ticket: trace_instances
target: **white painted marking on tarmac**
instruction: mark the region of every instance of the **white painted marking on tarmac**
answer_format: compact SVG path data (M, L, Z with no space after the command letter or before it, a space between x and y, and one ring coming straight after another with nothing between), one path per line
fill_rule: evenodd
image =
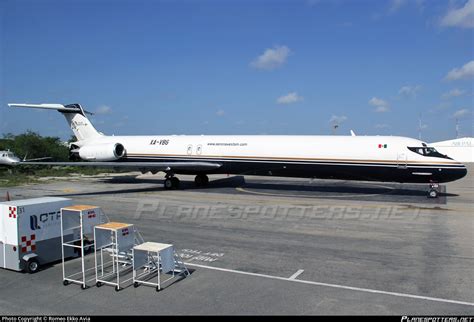
M289 277L290 280L294 280L295 279L305 271L303 269L299 269L298 271L293 274L293 275Z
M306 198L350 198L363 196L364 197L371 197L383 195L392 192L395 188L380 186L382 187L390 189L390 191L384 193L370 194L344 194L333 195L321 194L315 195L289 194L269 193L249 190L241 187L235 187L236 190L241 192L253 194L271 196L284 197L293 198L291 197Z
M370 293L375 294L379 294L407 298L446 303L469 306L473 306L474 308L474 303L462 301L454 300L432 297L403 293L394 292L363 288L334 284L326 283L304 280L293 279L282 277L269 275L235 270L209 266L191 263L185 263L185 265L202 268L238 274L272 279L306 284L347 290Z

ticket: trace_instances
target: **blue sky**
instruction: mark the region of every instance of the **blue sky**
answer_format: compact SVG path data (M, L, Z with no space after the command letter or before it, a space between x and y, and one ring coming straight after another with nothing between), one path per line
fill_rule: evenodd
M350 129L361 135L398 135L418 137L420 113L422 117L422 139L431 142L455 137L455 118L459 120L461 135L473 136L474 76L474 0L436 1L409 0L379 1L310 0L276 1L154 1L150 0L120 1L80 1L0 0L1 37L0 66L0 133L20 133L28 129L47 135L69 138L70 131L61 115L48 111L11 109L6 106L7 102L52 103L81 103L86 109L97 113L92 117L96 127L107 134L331 134L333 124L339 124L336 134L349 134Z

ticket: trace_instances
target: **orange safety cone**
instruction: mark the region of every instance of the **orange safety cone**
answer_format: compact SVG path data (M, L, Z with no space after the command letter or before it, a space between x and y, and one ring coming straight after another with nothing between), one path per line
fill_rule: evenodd
M6 193L6 201L11 201L11 199L8 190Z

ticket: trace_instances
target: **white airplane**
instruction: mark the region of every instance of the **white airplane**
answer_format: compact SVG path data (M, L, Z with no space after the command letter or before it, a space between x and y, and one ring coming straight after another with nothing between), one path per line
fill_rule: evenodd
M8 150L6 151L0 151L0 165L6 165L8 166L13 165L20 162L20 159L14 155L15 154Z
M195 181L196 186L206 185L209 180L207 174L231 174L315 178L324 178L348 180L376 181L429 184L429 197L438 197L438 183L453 181L464 177L468 171L464 165L438 152L424 142L411 138L391 136L274 136L261 135L255 136L168 136L164 135L142 136L107 136L97 131L88 119L84 110L79 104L7 104L11 107L39 108L56 110L64 115L77 139L70 146L71 155L86 162L21 162L26 164L94 166L135 169L145 173L150 171L154 174L160 171L165 172L164 188L175 189L180 185L176 174L196 174Z
M22 162L39 161L49 159L51 159L51 157L44 157L40 158L26 159L26 154L22 161L12 152L9 150L5 151L0 151L0 165L8 166L12 166L17 165L17 164Z

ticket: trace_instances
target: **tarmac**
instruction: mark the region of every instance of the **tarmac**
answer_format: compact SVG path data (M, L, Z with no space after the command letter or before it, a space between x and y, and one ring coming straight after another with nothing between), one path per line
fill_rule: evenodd
M169 191L162 189L162 175L140 175L136 173L54 179L38 184L0 190L1 198L8 192L14 200L42 196L61 196L72 198L76 203L100 206L111 220L135 224L145 240L173 244L191 272L189 277L177 279L159 292L147 286L134 287L130 285L118 292L108 286L96 287L93 282L90 288L83 290L77 285L63 286L61 263L54 263L31 275L7 270L0 270L0 314L149 315L173 314L238 315L252 314L299 315L313 314L332 315L392 314L397 315L474 315L473 269L474 259L474 198L473 165L465 178L442 186L440 199L428 199L426 185L417 185L263 177L214 175L208 187L195 188L192 176L180 176L182 189ZM79 259L73 259L67 263L75 266Z

